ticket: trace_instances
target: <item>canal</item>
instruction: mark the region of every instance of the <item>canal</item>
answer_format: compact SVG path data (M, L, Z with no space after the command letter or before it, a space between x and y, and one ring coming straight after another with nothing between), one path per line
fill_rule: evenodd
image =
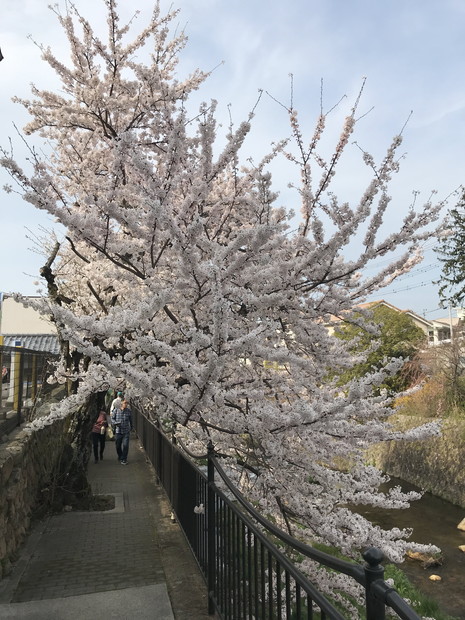
M392 510L364 509L361 513L372 522L384 528L413 528L413 533L410 540L420 543L432 543L442 549L443 565L425 569L416 560L406 559L400 567L419 590L436 600L443 611L461 620L465 620L465 553L457 547L465 544L465 532L457 529L457 525L465 518L465 510L426 492L421 499L412 503L410 508L405 510ZM405 490L419 490L403 481L391 478L391 484L399 485ZM429 576L433 574L439 575L443 579L439 582L430 581Z

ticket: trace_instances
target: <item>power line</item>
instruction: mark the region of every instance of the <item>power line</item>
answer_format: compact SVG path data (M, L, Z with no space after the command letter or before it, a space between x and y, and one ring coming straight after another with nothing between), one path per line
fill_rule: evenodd
M398 277L398 278L395 279L399 281L409 278L414 277L419 274L425 273L439 267L439 263L435 263L418 269L413 269L409 272L404 275Z
M419 284L413 286L409 286L399 289L392 291L385 292L387 296L388 295L406 291L412 290L417 288L431 285L433 283L430 281L426 282L423 282Z
M374 262L366 267L366 269L376 269L390 263L394 262L402 257L406 253L405 252L396 254L387 258L376 260L374 258ZM438 241L436 240L431 240L426 242L424 246L420 248L422 252L425 253L430 250L434 249L437 245Z

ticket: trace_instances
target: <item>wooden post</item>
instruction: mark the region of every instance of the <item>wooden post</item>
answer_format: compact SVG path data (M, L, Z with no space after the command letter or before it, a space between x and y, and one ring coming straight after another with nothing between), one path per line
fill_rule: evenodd
M32 358L31 381L31 398L34 402L37 394L37 355L33 353Z

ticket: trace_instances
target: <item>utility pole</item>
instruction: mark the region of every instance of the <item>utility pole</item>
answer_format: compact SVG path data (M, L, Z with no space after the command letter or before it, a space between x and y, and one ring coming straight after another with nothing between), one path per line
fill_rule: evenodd
M451 308L451 304L449 301L449 316L450 334L450 341L452 345L453 339L453 332L452 315Z

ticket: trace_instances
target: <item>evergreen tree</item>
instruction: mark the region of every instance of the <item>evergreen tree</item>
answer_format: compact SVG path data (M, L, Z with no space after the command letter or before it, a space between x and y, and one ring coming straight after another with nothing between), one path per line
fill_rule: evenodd
M439 295L442 301L443 305L462 306L465 298L465 216L464 212L465 202L465 195L456 208L450 210L446 224L447 232L440 245L437 249L439 255L439 259L442 263L442 275L441 279L438 283L440 284Z

